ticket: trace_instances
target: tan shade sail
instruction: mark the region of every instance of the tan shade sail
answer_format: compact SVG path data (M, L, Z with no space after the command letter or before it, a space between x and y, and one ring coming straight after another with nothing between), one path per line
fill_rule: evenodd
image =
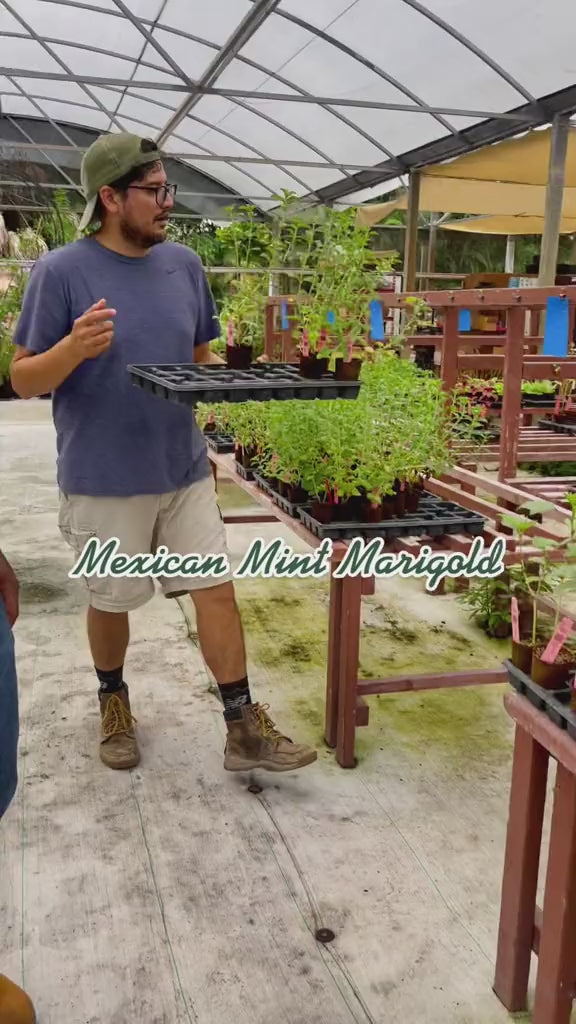
M495 215L502 217L543 218L544 212L550 148L551 129L532 132L516 139L488 147L475 153L468 154L449 163L429 166L421 175L420 210L425 212ZM563 220L576 219L576 128L569 128L563 210ZM404 194L386 203L369 205L358 210L358 219L361 224L373 226L394 211L407 208L408 196ZM519 222L514 230L501 233L521 233ZM531 229L526 233L542 233ZM571 231L572 227L561 230ZM459 226L456 230L466 230Z
M542 235L544 230L544 218L529 216L481 216L443 223L439 226L444 230L483 234L506 235ZM563 218L560 227L560 234L576 234L576 218Z

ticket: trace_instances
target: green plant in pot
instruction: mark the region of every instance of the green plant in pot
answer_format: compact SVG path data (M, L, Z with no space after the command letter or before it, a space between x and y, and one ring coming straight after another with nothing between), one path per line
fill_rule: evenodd
M558 540L536 536L530 538L532 546L542 551L543 556L537 574L530 565L521 569L521 589L532 597L532 629L529 639L524 638L513 650L513 662L525 670L527 663L527 648L531 649L530 676L544 688L555 689L566 685L571 671L576 668L575 643L564 643L551 657L547 648L557 634L561 616L561 595L574 591L575 584L568 567L576 561L576 495L570 495L570 517L567 536ZM529 515L541 517L556 508L551 502L535 500L525 503L522 507ZM534 521L519 520L516 516L504 515L502 519L503 524L512 528L519 538L534 526Z
M221 324L226 340L226 358L227 366L232 369L247 369L258 355L262 353L264 346L265 313L268 290L267 275L243 273L234 279L220 315Z

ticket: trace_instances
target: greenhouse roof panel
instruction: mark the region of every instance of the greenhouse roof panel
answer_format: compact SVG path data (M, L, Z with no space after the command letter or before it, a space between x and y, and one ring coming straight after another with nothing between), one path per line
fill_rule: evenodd
M0 99L5 127L10 117L19 119L18 141L22 148L39 146L32 122L46 121L53 129L48 157L53 164L65 163L70 131L75 127L90 130L79 145L81 150L96 131L132 130L147 134L203 178L242 195L258 196L264 210L281 187L314 201L333 201L367 194L417 167L453 157L550 121L556 114L576 111L576 76L572 52L576 29L576 6L572 0L484 0L481 8L467 0L215 0L207 4L196 0L0 0Z

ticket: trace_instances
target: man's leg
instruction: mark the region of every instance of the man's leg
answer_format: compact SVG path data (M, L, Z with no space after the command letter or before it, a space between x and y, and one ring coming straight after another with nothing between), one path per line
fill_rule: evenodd
M2 598L0 596L0 818L4 815L14 796L17 784L17 753L19 733L17 682L13 635L9 623ZM0 974L0 1024L34 1024L35 1014L31 1001L24 991L4 975Z
M200 647L205 660L216 679L223 702L228 733L224 764L227 770L243 771L259 767L274 771L284 771L302 767L316 760L317 754L313 748L295 744L277 730L266 712L268 708L252 703L247 675L245 647L241 619L236 603L231 574L228 579L220 578L215 584L208 578L181 577L160 580L167 597L189 591L195 606ZM158 528L158 543L166 545L172 554L227 555L225 529L217 502L213 477L211 476L164 499L161 505Z
M87 628L93 663L99 683L98 692L101 714L100 757L107 766L116 769L136 767L140 758L130 706L128 687L123 678L124 664L129 641L129 612L145 604L154 595L154 584L151 578L86 577L89 600ZM112 538L119 538L118 552L130 556L149 553L152 549L153 533L159 500L153 496L138 496L126 498L98 498L62 495L60 511L60 530L78 557L90 537L96 537L102 545Z

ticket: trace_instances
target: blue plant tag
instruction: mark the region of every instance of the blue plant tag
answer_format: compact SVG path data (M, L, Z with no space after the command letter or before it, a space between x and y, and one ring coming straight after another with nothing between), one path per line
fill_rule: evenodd
M281 326L282 330L286 330L289 328L288 309L287 302L282 300L281 307Z
M542 354L557 357L564 357L568 356L569 334L569 316L568 299L561 297L553 296L548 298L546 307L545 330Z
M471 314L470 310L464 309L459 312L458 328L459 332L463 333L471 331Z
M371 338L375 341L384 341L385 339L384 322L381 302L377 300L372 300L370 304L371 322Z

